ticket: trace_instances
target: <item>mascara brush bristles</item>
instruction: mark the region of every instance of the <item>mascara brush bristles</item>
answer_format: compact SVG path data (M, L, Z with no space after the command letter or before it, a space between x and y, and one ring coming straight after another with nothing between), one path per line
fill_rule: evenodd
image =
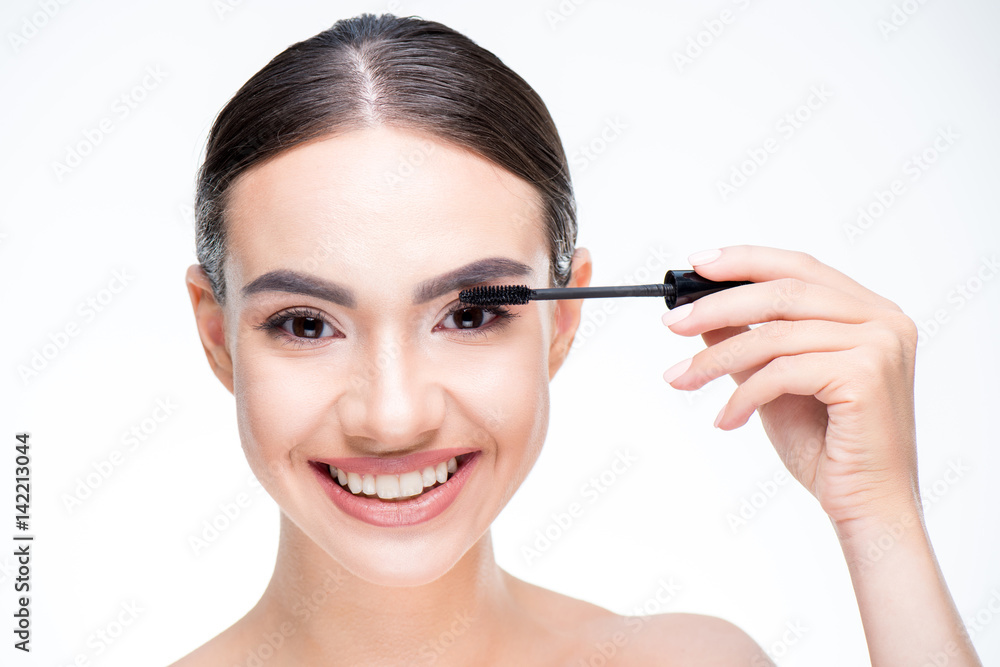
M491 286L481 286L461 291L459 297L460 301L471 305L480 306L521 305L526 304L534 295L535 291L525 285Z
M609 286L593 287L532 289L525 285L481 286L459 292L459 298L461 302L476 306L524 305L530 300L543 300L646 296L671 297L674 293L674 286L669 284Z

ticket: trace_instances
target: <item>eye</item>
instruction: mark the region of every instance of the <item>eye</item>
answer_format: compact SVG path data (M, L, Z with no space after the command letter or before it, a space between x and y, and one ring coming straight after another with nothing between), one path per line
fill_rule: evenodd
M322 319L313 317L297 316L286 319L280 327L299 338L307 338L311 339L329 337L324 335L324 331L330 330L329 325ZM287 327L290 323L291 327Z
M277 313L255 328L264 330L276 337L282 337L293 343L307 345L317 341L334 336L335 331L320 312L306 308L296 308Z
M519 316L502 306L483 307L470 305L460 302L450 310L443 321L444 328L451 329L461 332L465 335L480 335L485 336L487 330L498 331L505 327L512 319ZM446 325L450 323L454 323L454 328Z

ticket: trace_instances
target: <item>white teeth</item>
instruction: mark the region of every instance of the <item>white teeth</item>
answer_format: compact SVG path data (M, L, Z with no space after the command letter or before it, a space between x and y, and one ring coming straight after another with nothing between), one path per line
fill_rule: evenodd
M398 474L382 475L362 474L344 471L329 465L330 476L356 495L376 496L385 500L418 496L426 489L438 483L445 483L451 474L457 471L457 458L453 458L419 470Z
M362 488L362 480L360 476L356 473L348 473L346 476L347 480L347 484L352 493L358 493ZM339 481L339 474L338 479Z
M399 477L395 475L376 475L375 480L376 492L379 498L386 499L394 499L400 495L400 490Z
M399 496L402 497L414 496L422 493L423 489L422 473L418 471L406 473L398 475L399 483Z

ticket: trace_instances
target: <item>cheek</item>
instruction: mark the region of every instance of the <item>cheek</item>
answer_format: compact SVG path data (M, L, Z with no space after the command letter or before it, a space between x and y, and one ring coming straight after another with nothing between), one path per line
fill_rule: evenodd
M321 362L311 363L266 353L241 355L234 363L234 393L236 398L238 426L243 449L251 467L266 488L269 484L264 477L272 478L289 473L292 462L290 452L322 417L329 404L331 377L323 371Z
M496 451L496 466L503 474L498 478L511 480L511 494L527 474L537 458L547 431L549 411L549 380L547 372L547 347L542 344L543 338L538 331L537 327L524 327L517 336L509 336L500 343L472 351L464 350L440 361L449 393L459 404L474 432L460 442Z

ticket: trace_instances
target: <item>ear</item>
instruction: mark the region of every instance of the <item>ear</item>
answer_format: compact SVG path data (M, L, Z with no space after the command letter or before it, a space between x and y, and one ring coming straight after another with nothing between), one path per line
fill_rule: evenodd
M562 365L568 354L580 322L583 299L573 299L571 300L556 300L553 319L553 336L549 352L549 376L551 380ZM585 248L577 248L574 253L571 268L571 276L567 287L584 287L589 286L592 273L592 265L589 250Z
M207 275L199 263L188 267L186 274L187 288L190 296L200 338L212 371L228 390L233 393L233 376L232 361L225 338L225 325L222 307L217 302Z

